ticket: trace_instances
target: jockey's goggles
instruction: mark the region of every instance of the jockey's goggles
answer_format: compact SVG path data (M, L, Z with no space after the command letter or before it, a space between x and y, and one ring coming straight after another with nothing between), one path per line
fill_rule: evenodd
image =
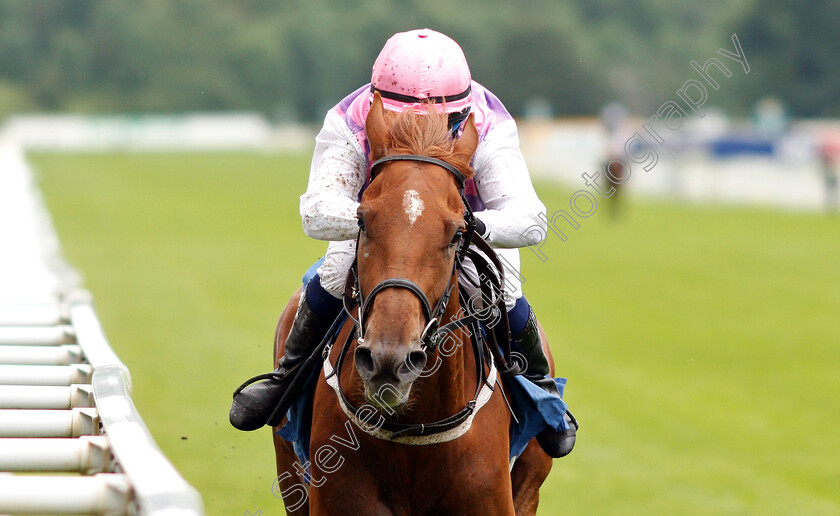
M457 138L462 124L470 114L471 106L471 86L462 92L454 95L421 98L382 90L371 85L371 99L376 91L383 99L384 108L394 111L401 111L411 108L416 108L419 104L432 103L440 106L448 114L448 127Z

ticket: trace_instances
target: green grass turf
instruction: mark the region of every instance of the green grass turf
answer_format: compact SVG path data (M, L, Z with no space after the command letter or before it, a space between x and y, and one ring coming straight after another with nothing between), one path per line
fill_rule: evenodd
M621 220L613 222L601 210L575 230L564 227L567 242L550 233L544 263L523 249L525 290L548 333L560 375L568 376L567 399L582 425L575 453L557 462L542 492L541 515L619 515L636 514L739 515L840 514L840 230L840 217L749 208L682 206L674 203L632 202ZM132 372L135 402L161 448L204 498L208 514L281 513L281 503L270 493L274 472L270 432L239 433L226 423L231 391L244 378L271 368L271 347L275 320L308 265L322 253L325 245L304 237L296 208L307 181L308 155L236 154L156 155L107 155L37 155L32 158L68 260L83 272L113 347ZM568 208L569 192L546 183L537 189L550 211Z

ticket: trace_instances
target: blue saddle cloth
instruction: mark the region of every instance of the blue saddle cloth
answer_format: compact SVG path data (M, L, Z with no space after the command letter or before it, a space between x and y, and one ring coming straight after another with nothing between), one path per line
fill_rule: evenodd
M510 439L510 460L518 457L533 438L544 429L549 427L557 431L570 428L564 417L568 407L562 399L549 394L533 383L521 376L516 376L501 379L509 394L515 418L511 420ZM312 410L315 386L322 370L320 364L310 374L305 383L306 387L287 413L288 422L277 433L284 439L292 443L300 464L309 472L309 450L313 412ZM554 378L561 396L565 393L566 378ZM304 284L313 276L322 259L311 267L304 277Z

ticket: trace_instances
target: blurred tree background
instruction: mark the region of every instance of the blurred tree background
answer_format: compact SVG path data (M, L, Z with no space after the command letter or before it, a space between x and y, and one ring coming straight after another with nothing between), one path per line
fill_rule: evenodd
M740 88L731 88L709 100L735 114L747 114L757 99L770 93L782 99L795 116L840 116L840 62L833 55L840 46L840 4L835 0L800 2L793 0L686 0L679 2L652 0L629 3L622 0L527 0L515 3L496 0L423 0L315 0L303 3L250 0L113 1L75 2L41 0L34 2L0 1L0 116L18 112L57 111L88 113L122 112L126 113L181 112L200 110L258 110L274 120L315 121L347 92L368 81L372 63L388 36L397 31L427 26L451 35L463 46L475 78L498 94L514 114L523 115L532 103L550 107L554 115L596 115L604 103L617 99L643 115L671 98L684 81L695 76L688 64L692 58L702 63L722 47L731 49L730 35L737 32L752 69Z

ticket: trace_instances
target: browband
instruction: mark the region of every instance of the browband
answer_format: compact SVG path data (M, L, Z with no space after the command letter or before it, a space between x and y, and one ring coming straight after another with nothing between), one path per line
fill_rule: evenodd
M445 169L453 175L458 182L460 190L463 190L467 178L462 172L450 164L442 160L436 158L424 156L408 154L401 154L383 157L371 164L371 180L375 179L376 170L379 166L387 162L396 161L412 161L429 163L437 165Z

